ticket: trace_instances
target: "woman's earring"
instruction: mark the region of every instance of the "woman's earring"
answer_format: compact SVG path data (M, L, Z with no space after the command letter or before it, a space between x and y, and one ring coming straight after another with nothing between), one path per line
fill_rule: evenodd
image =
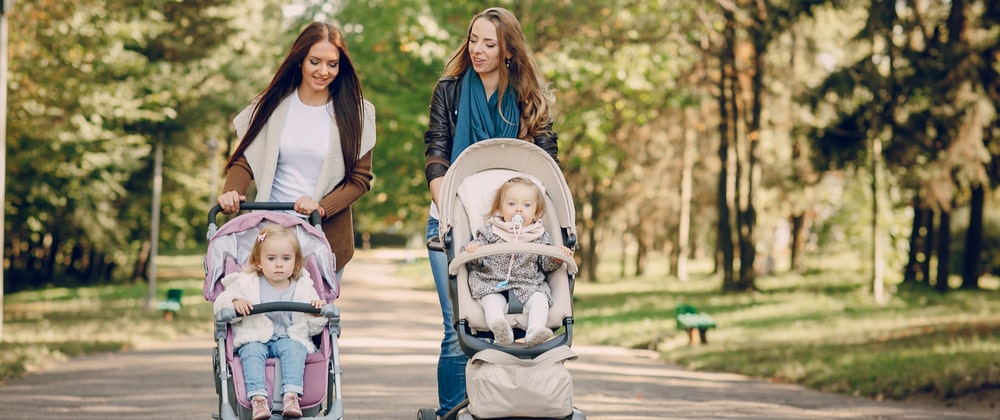
M511 61L510 57L506 57L508 58L505 58L505 65L508 69L510 66Z

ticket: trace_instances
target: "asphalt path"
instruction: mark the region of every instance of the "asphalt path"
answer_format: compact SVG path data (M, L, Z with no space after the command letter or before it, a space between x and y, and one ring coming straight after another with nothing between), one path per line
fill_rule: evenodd
M591 420L707 419L998 419L997 411L968 411L885 402L815 392L798 386L761 381L734 374L689 371L657 360L655 353L612 347L573 345L579 359L567 363L575 382L574 405ZM346 419L415 419L419 407L433 407L437 402L435 376L440 325L435 292L417 289L411 281L394 276L396 254L362 253L347 268L338 305L342 311L341 364ZM0 385L0 420L97 419L210 419L217 406L211 360L212 338L208 336L194 336L124 352L75 358Z

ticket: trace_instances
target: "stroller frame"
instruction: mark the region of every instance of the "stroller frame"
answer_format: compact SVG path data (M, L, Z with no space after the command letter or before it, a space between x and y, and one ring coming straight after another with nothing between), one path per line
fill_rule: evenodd
M296 302L272 302L253 305L250 315L278 311L286 311L319 314L327 319L327 325L324 331L319 337L321 345L318 351L330 351L326 371L326 394L318 404L303 408L302 420L340 420L344 418L344 409L341 382L342 370L339 361L339 349L337 340L341 332L339 308L332 303L326 303L321 309L317 309L306 303ZM249 420L253 413L233 398L237 394L234 376L230 369L227 358L233 349L227 348L232 339L231 321L242 316L227 308L216 314L214 321L214 337L216 345L213 351L213 366L215 373L215 384L216 392L219 397L219 413L212 413L212 419L231 420ZM294 203L249 203L241 203L241 210L293 210ZM280 390L274 388L270 397L272 408L271 420L281 420ZM216 205L209 211L208 224L208 239L212 239L218 231L216 220L221 207ZM313 228L322 235L318 211L313 213L308 222L302 221L301 226ZM280 378L280 367L275 363L274 370L274 379ZM206 268L207 278L218 275L209 271L209 262L206 258ZM205 294L207 300L212 292L206 280ZM333 273L329 268L317 268L325 273ZM339 295L339 290L333 290L333 296ZM325 279L316 278L312 281L325 281ZM331 299L328 293L323 299Z
M476 229L460 230L455 227L468 216L459 198L462 182L467 178L494 170L509 171L528 175L546 191L548 207L543 221L554 240L562 239L560 244L572 249L576 246L575 208L568 187L557 164L545 151L533 144L519 139L498 138L480 141L470 146L453 162L445 176L441 189L439 237L431 238L427 244L428 249L446 252L448 262L448 295L453 307L453 321L460 347L470 357L483 350L494 349L513 355L521 359L532 359L556 347L571 345L573 321L571 309L571 297L578 268L575 260L566 258L559 247L528 243L505 243L480 246L474 254L456 252L456 248L470 239ZM560 326L555 337L537 346L527 347L522 345L500 346L492 343L492 333L481 326L475 328L468 318L461 316L464 309L462 301L468 290L468 284L460 284L459 279L467 280L466 263L483 256L512 253L523 252L549 256L563 260L566 277L565 284L555 285L568 300L569 309L563 315L557 312L550 315L549 327ZM443 416L440 420L467 420L478 419L468 411L469 400L466 399ZM418 412L418 420L437 420L434 408L420 408ZM508 299L508 313L520 313L522 309L517 299ZM574 407L565 420L585 420L585 415ZM523 331L515 329L515 337L523 337ZM529 417L504 417L509 420Z

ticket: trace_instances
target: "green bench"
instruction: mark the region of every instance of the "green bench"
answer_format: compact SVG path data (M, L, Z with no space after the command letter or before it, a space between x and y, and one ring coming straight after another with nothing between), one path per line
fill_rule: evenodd
M694 306L685 304L679 304L676 308L675 312L676 326L678 330L684 330L688 333L689 341L689 345L694 344L695 340L695 332L697 329L701 344L707 344L707 339L706 335L708 328L716 328L716 323L709 315L699 312Z
M183 294L183 290L179 289L168 289L166 299L157 303L157 309L163 312L164 319L169 321L173 319L174 315L181 309L182 305L181 301Z

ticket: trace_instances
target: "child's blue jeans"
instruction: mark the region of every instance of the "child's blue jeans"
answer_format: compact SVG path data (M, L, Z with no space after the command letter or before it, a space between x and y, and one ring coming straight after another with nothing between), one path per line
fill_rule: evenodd
M282 337L265 343L251 342L242 345L236 350L241 360L248 400L258 395L268 397L265 385L265 364L268 357L277 357L281 371L282 387L282 393L292 392L301 395L303 390L303 380L305 362L307 351L304 345L288 337Z

